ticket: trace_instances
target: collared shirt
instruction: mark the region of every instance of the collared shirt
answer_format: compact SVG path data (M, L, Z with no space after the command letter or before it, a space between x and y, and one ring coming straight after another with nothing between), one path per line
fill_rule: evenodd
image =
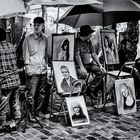
M31 34L25 38L24 42L23 43L23 56L25 63L26 67L24 68L26 68L26 72L28 75L39 74L45 74L47 71L47 48L48 42L47 38L44 34L40 34L42 35L38 37L36 34L33 33Z
M17 68L16 64L17 62L16 55L15 46L12 45L12 44L5 42L7 41L3 41L1 42L0 43L0 84L1 88L6 89L10 89L16 87L18 87L20 83L20 81L19 76L17 72Z
M81 59L83 63L83 64L87 64L91 63L91 54L95 52L95 50L93 46L92 45L91 41L90 40L85 42L83 42L80 38L76 38L75 41L75 56L78 55L79 52Z

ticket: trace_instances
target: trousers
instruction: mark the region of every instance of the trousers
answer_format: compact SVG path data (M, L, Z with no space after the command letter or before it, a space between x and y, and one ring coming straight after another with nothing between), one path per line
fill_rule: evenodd
M27 95L28 98L31 99L32 99L32 109L36 114L40 112L41 107L45 96L45 92L47 81L47 74L42 74L38 75L33 75L29 76L27 75L26 83L27 87L29 90L28 94Z
M18 117L19 118L21 116L19 103L18 96L19 91L19 87L15 87L17 88L9 89L1 89L0 92L1 92L0 97L1 95L0 100L0 125L1 125L6 122L7 116L6 116L8 111L9 111L10 108L10 114L11 112L10 118L13 119Z
M94 74L94 78L92 80L89 88L90 88L92 92L93 88L100 86L99 85L102 81L106 73L101 71L98 65L91 63L89 64L84 65L84 66L88 73L90 73ZM77 68L77 71L78 77L83 77L81 78L85 77L84 78L87 76L81 75L79 68Z

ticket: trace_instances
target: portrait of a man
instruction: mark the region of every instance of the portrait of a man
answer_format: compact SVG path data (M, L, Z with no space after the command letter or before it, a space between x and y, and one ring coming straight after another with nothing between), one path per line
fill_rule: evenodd
M56 83L58 92L60 93L67 92L71 92L73 89L73 87L78 80L77 74L76 72L75 65L73 61L53 61L53 67L55 78Z

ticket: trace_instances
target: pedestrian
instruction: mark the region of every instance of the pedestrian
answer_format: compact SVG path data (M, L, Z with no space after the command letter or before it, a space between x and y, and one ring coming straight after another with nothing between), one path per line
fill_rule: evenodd
M0 28L0 135L1 135L8 131L9 132L15 133L17 131L16 128L15 119L19 119L21 117L18 99L19 88L20 82L19 76L17 72L17 62L15 46L10 43L9 44L6 40L6 31L2 28ZM8 117L7 114L9 110L10 108L10 122L9 125L7 121ZM9 109L8 108L9 106Z
M41 109L43 101L46 94L49 98L48 94L50 94L49 90L45 91L47 84L47 75L48 53L47 55L48 40L44 33L43 34L45 20L41 17L35 17L33 21L34 32L27 36L24 41L23 44L23 55L25 67L26 77L26 83L29 90L28 95L27 93L28 98L32 100L32 110L35 114L37 117L41 117ZM48 106L48 102L46 102L46 106Z
M84 25L80 27L79 38L78 36L75 40L75 59L76 63L77 73L79 77L86 77L87 75L87 73L91 73L95 75L94 79L91 82L89 89L89 91L94 98L95 96L95 88L97 91L99 90L95 87L98 87L105 75L105 70L99 61L99 60L96 53L95 54L95 50L91 43L90 38L91 38L91 34L94 32L89 25ZM97 94L96 95L97 97Z

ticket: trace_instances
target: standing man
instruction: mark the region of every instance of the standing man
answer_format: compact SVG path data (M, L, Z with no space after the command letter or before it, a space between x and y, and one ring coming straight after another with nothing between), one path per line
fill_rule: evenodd
M18 96L20 81L19 76L17 72L17 63L15 46L10 43L9 44L6 40L6 33L4 29L2 28L0 28L0 127L1 127L0 131L0 135L4 134L4 132L9 131L15 132L16 130L16 126L14 120L15 119L20 118L21 115L20 112L18 104ZM8 109L8 105L10 108L9 107L11 115L10 118L11 119L10 128L6 121L7 120L6 115L9 110Z
M43 31L44 27L44 19L41 17L35 17L33 23L34 21L34 33L33 33L26 37L23 43L23 56L25 65L25 69L27 77L27 86L29 90L28 97L28 98L32 99L33 102L32 109L37 117L39 117L39 115L41 108L45 95L46 94L49 94L49 91L46 93L45 92L47 81L47 56L48 58L47 52L47 48L48 42L47 38L42 31ZM48 103L46 103L46 106L48 106Z
M79 77L83 77L83 75L87 76L87 72L90 72L94 74L95 76L93 80L92 79L91 84L89 88L90 91L92 96L94 96L93 92L94 94L95 92L96 94L95 89L100 84L102 80L105 75L105 70L102 66L95 52L95 50L90 40L91 36L92 33L94 32L89 25L83 25L85 26L81 26L80 29L79 37L75 39L75 56L77 71L77 73Z

